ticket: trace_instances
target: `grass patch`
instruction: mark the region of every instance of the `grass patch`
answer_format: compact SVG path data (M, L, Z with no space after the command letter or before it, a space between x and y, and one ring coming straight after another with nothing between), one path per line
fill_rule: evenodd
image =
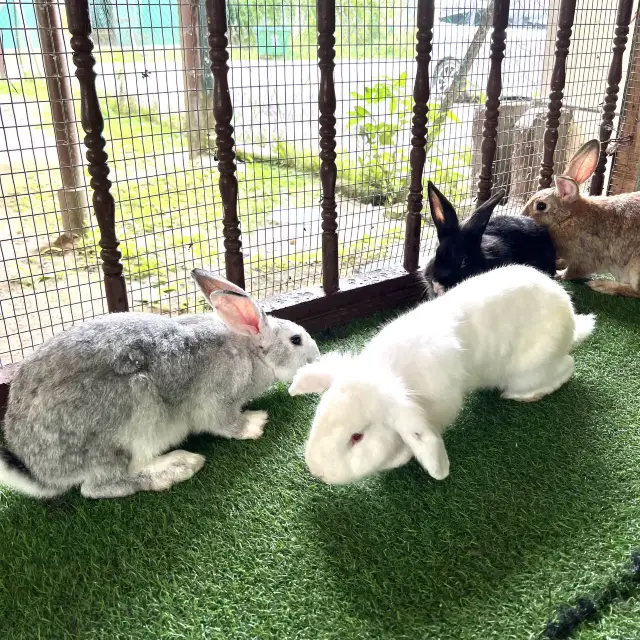
M442 640L516 640L538 637L557 606L598 589L619 569L639 540L640 448L638 345L640 301L610 298L574 285L578 310L598 313L597 333L576 352L577 374L565 387L542 401L529 405L501 401L496 393L474 393L446 439L453 473L445 482L434 482L413 463L355 486L327 487L310 478L301 454L316 402L315 398L289 398L284 387L276 388L253 404L271 413L265 436L255 443L211 438L192 438L186 448L206 454L208 463L196 477L164 494L141 494L125 500L92 502L73 494L49 506L6 492L0 495L0 625L13 639L118 638L149 640L158 638L366 640L432 638ZM597 624L582 630L579 640L640 637L637 601L618 604ZM360 348L388 316L379 316L324 334L323 348Z
M191 260L215 257L220 252L223 213L218 184L218 170L215 162L202 166L192 165L183 159L189 148L179 116L166 116L141 107L131 98L106 98L103 103L105 119L105 136L114 183L111 191L116 203L116 224L127 277L133 280L154 277L161 286L168 281L170 273ZM238 212L244 232L264 227L274 210L282 206L310 206L320 186L316 176L299 172L281 163L246 162L238 164L237 175L239 185ZM0 178L8 219L2 223L9 226L13 238L43 238L61 232L56 192L62 186L59 171L32 171L16 174L6 174ZM99 232L93 220L94 225L86 234L81 254L86 257L94 256L98 250ZM39 259L32 258L18 261L18 276L29 278ZM50 122L50 111L43 106L43 121Z

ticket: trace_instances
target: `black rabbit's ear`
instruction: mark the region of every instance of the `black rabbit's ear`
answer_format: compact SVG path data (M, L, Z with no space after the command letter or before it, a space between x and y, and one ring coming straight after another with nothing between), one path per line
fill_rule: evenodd
M481 236L484 232L492 214L497 204L505 197L505 190L500 190L488 200L479 206L469 219L464 228L465 230Z
M437 234L439 239L443 237L457 233L459 229L459 222L454 207L434 185L430 180L428 183L428 197L430 208L432 218L436 227Z

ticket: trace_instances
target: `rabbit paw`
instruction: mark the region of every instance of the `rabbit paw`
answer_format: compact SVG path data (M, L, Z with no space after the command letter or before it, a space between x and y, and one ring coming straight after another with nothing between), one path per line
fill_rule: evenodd
M158 459L157 472L155 475L154 490L163 490L167 489L174 484L185 481L189 479L202 468L205 462L205 457L201 455L182 450L174 450Z
M240 439L257 439L261 437L263 433L265 425L268 419L268 413L265 411L246 411L242 414L245 418L245 426L240 436Z
M511 394L506 392L501 395L502 399L512 400L520 402L530 403L535 402L549 394L546 392L537 392L526 394Z
M587 284L592 290L609 295L614 295L626 297L639 298L640 296L640 292L635 291L631 285L617 282L617 281L602 279L598 279L589 281Z

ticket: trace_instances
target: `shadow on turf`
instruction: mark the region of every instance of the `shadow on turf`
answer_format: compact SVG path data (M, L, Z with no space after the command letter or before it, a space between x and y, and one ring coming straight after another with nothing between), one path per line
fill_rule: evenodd
M445 436L451 461L451 476L443 482L433 481L414 463L356 485L328 489L324 496L317 491L309 505L309 517L314 520L329 570L336 574L335 588L340 589L356 615L369 614L374 618L388 617L389 622L436 619L449 609L475 599L485 600L513 572L522 570L527 558L569 544L567 535L574 539L576 515L588 507L590 495L606 485L608 474L598 457L590 418L598 409L598 397L575 378L564 389L538 403L524 405L500 400L495 392L472 395L457 425Z
M616 325L636 329L640 328L640 299L627 298L608 295L596 292L584 285L574 285L568 287L577 311L584 314L593 313L602 321L611 322Z

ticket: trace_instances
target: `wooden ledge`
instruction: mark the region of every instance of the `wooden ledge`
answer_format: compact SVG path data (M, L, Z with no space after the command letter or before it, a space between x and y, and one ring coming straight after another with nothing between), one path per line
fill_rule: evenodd
M277 317L295 322L303 326L312 334L358 319L367 317L376 312L419 301L424 290L424 286L417 274L408 274L402 269L394 267L340 280L340 292L327 297L320 288L316 287L273 296L261 301L261 305L266 312ZM10 381L17 368L17 363L0 367L0 420L4 416L9 392Z

